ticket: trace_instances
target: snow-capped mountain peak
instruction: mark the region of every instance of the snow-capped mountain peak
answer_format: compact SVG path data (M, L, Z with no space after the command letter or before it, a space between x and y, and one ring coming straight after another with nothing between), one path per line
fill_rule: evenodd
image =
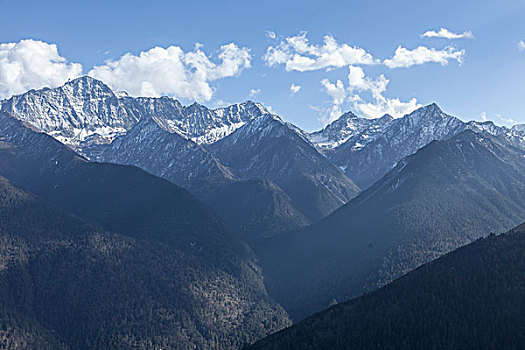
M508 129L506 128L497 126L491 121L480 122L476 121L471 121L466 124L466 128L477 132L485 132L494 136L497 136L503 133Z
M8 112L37 129L53 136L62 142L74 147L79 145L87 139L92 139L102 143L109 142L116 136L125 132L138 121L137 117L128 113L119 102L118 98L106 84L87 76L67 81L62 87L50 89L32 90L20 95L15 96L2 102L1 109Z
M359 117L349 111L343 114L340 118L329 124L322 130L312 133L309 136L310 141L322 149L334 149L347 141L351 138L359 134L371 126L380 126L389 122L393 119L391 116L387 115L377 119L371 119Z
M525 132L525 124L517 124L512 127L513 132L514 131L523 132Z
M396 119L386 116L366 125L356 133L348 132L349 128L345 128L347 120L358 120L351 114L347 113L321 131L311 134L311 140L317 143L318 147L325 148L327 157L341 169L362 188L367 188L380 178L396 165L398 161L409 155L414 154L417 150L435 140L446 140L467 129L492 135L498 137L502 137L517 147L525 149L525 135L516 128L512 129L497 126L492 122L481 122L473 121L465 123L453 116L444 113L437 104L433 103L420 108L401 118ZM366 123L361 119L361 126ZM327 143L331 147L326 147Z
M395 119L387 115L378 119L374 119L366 124L357 132L352 134L343 142L332 148L327 154L330 160L343 169L348 176L357 182L360 187L365 188L371 185L396 165L399 160L415 152L420 148L434 140L446 139L456 134L464 128L464 123L452 116L446 114L434 103L423 107L401 118Z
M110 87L98 80L88 76L67 81L63 86L53 89L47 88L29 91L1 102L1 108L40 131L47 133L62 142L80 151L93 145L111 143L117 136L125 134L143 118L153 118L157 124L167 131L178 134L199 144L208 144L213 143L229 135L249 121L270 113L262 104L251 101L235 104L224 108L210 109L197 103L185 106L175 99L166 96L155 98L140 97L134 98L123 92L114 93Z
M232 105L224 108L211 109L196 103L184 108L184 112L181 116L182 125L184 126L180 132L197 143L200 144L211 144L229 135L250 121L259 117L270 114L262 104L249 101Z

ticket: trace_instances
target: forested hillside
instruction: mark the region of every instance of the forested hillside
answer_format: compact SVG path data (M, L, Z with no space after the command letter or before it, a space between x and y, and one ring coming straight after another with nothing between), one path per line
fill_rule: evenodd
M525 162L524 151L487 134L466 131L449 140L433 142L399 163L392 171L370 188L325 219L302 230L276 238L258 249L265 272L265 276L269 289L296 321L326 307L334 300L341 302L382 286L405 273L452 250L468 243L489 232L505 232L520 223L525 216Z
M267 295L259 268L250 249L236 238L213 212L183 189L134 167L87 162L47 135L35 133L12 118L10 128L3 129L0 151L0 174L10 178L2 180L1 221L2 256L0 320L5 321L3 341L10 344L32 343L28 347L39 348L63 346L71 349L94 348L236 348L286 326L290 323L283 309ZM36 198L26 191L32 191L46 200Z
M258 342L251 349L437 349L521 349L525 347L525 243L525 224L506 234L480 239L419 268L378 290L313 315L298 324Z

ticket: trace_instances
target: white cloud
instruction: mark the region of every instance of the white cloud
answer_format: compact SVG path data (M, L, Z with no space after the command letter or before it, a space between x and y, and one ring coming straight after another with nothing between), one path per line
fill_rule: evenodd
M342 114L341 109L342 104L343 104L348 96L348 92L341 80L337 80L337 83L332 83L327 79L323 79L321 82L324 88L326 93L332 98L332 105L328 113L328 117L326 117L323 112L322 119L323 124L327 124L337 119Z
M410 67L416 65L420 65L431 62L439 63L444 66L448 64L449 60L455 60L460 64L462 63L465 52L464 50L459 50L452 46L450 46L442 50L420 46L413 50L410 50L400 46L396 50L394 55L392 58L386 59L382 62L389 68Z
M504 117L499 113L495 113L494 116L493 122L496 124L503 125L508 127L512 127L512 126L517 124L518 122L512 118L510 117ZM482 112L481 115L481 121L484 122L491 120L487 117L487 112Z
M362 113L369 118L378 118L388 114L395 118L399 118L404 116L421 107L416 98L411 98L408 102L404 102L397 98L390 99L383 97L376 100L375 103L367 102L359 102L359 101L355 103L356 109Z
M94 67L88 74L93 77L102 80L116 90L124 90L135 96L152 96L169 95L179 98L193 99L199 101L209 101L215 93L209 83L223 78L236 76L246 68L250 67L251 57L249 49L239 47L233 43L222 46L215 58L205 54L202 50L202 44L196 43L194 51L184 52L180 47L172 46L166 48L158 47L142 52L137 56L129 53L116 60L107 60L103 65ZM82 76L82 65L68 62L66 58L60 56L56 45L34 40L23 40L17 43L8 43L0 44L0 99L32 89L61 86L66 80Z
M374 98L378 98L386 90L389 80L385 78L385 76L381 74L375 81L366 77L363 68L355 66L349 66L349 76L348 74L349 85L352 90L366 91L370 91Z
M306 36L306 32L303 32L298 35L286 38L278 45L269 47L263 58L269 66L274 66L284 64L287 71L309 71L327 68L338 68L350 65L359 64L376 64L380 62L376 59L364 49L346 44L338 44L334 37L326 34L323 45L314 45L310 44Z
M259 89L251 89L249 93L249 96L252 97L253 97L259 94L261 90Z
M295 94L300 91L301 87L302 86L296 85L292 83L291 87L290 85L290 90L292 94Z
M499 113L498 112L495 116L502 124L508 127L512 127L513 125L517 124L517 121L510 117L504 117Z
M336 83L332 83L327 79L322 79L321 83L325 89L326 93L333 99L333 103L339 105L343 103L346 98L348 94L348 93L342 81L338 79Z
M45 87L56 87L61 85L69 79L75 78L82 75L82 66L78 63L69 63L64 57L60 56L56 45L30 39L28 40L23 40L17 43L6 43L0 44L0 98L7 98L15 94L19 94L31 89L37 89Z
M276 33L272 31L266 31L266 36L271 39L272 39L272 40L276 38Z
M368 118L378 118L388 114L395 118L401 117L420 107L420 105L414 97L406 103L397 98L387 98L382 95L386 91L389 81L382 73L377 79L371 79L366 77L362 67L355 67L349 66L349 89L354 95L350 97L354 104L354 108ZM368 91L372 94L373 102L365 102L360 95L356 94L355 91Z
M518 47L519 51L525 51L525 43L524 41L520 41L519 43L518 41Z
M337 119L341 114L341 107L346 102L352 103L355 110L360 113L369 118L378 118L388 114L395 118L401 117L415 110L421 106L414 97L406 103L397 98L388 98L382 95L386 90L389 81L383 74L375 79L368 78L361 67L349 66L348 87L345 87L343 82L339 79L335 84L326 79L321 81L326 93L332 98L331 107L327 110L322 111L322 120L325 124ZM370 92L372 96L372 101L367 101L358 93L366 91Z
M350 66L348 78L349 82L349 88L352 93L356 91L369 91L372 95L374 102L364 102L360 95L354 94L351 98L356 109L368 118L378 118L388 114L396 118L401 117L420 107L415 97L407 102L403 102L397 98L390 99L383 96L383 92L386 91L389 81L382 73L377 79L371 79L367 77L361 67Z
M457 39L465 38L468 39L473 39L474 37L473 33L469 30L464 32L460 34L454 33L445 28L440 28L440 30L438 31L433 31L431 30L426 32L421 35L421 37L436 38L445 38L450 40Z
M249 49L239 47L233 43L221 46L218 56L218 60L213 60L201 50L202 45L197 44L194 51L184 52L179 46L171 46L167 48L157 47L141 52L138 56L128 53L117 60L107 60L103 65L94 67L88 74L93 77L103 81L116 90L124 90L134 96L152 96L169 95L179 98L185 98L200 101L207 101L211 99L214 92L209 83L222 78L237 76L243 70L250 67L251 57Z
M274 115L278 115L280 114L276 109L269 105L265 105L265 107L270 113Z

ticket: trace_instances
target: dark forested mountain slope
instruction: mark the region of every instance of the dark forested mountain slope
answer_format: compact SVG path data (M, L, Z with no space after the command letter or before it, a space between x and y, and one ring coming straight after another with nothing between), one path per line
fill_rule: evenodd
M383 285L418 266L477 238L484 232L505 232L525 217L525 152L489 135L466 131L447 141L434 141L400 163L380 181L325 219L303 230L272 240L259 249L269 288L294 318L299 319L325 307L333 300L341 301Z
M221 186L217 186L205 196L204 200L224 218L243 239L251 245L256 245L267 238L308 225L310 221L294 204L288 195L274 183L266 179L253 178L234 182Z
M251 349L449 349L525 349L525 257L525 226L523 225L508 233L480 239L419 268L380 289L345 303L330 308L306 319L298 324L258 342Z
M1 278L3 319L13 320L16 324L10 326L19 342L32 341L34 333L54 344L60 343L71 348L157 347L174 348L234 348L288 325L287 314L266 294L259 269L250 250L228 232L225 226L212 211L195 199L185 190L134 167L108 164L90 163L47 135L33 132L11 117L0 114L0 174L19 186L68 211L98 224L103 230L89 230L55 217L72 217L65 214L47 214L58 209L46 204L47 211L26 212L13 205L26 196L31 204L35 199L19 190L7 194L2 202L2 239L10 243L2 245L3 249ZM115 233L99 233L109 230Z
M212 153L225 165L241 178L261 177L273 181L286 192L305 216L312 220L319 219L329 214L355 196L360 189L336 167L325 158L302 136L275 116L271 115L264 115L246 124L228 136L206 147Z
M171 133L160 127L154 119L142 120L125 135L118 137L109 145L95 145L90 147L89 152L94 160L112 163L133 165L187 188L199 198L217 210L231 227L244 238L249 241L304 226L311 222L300 211L282 189L267 179L256 179L240 180L228 168L223 165L210 153L201 146L177 133Z

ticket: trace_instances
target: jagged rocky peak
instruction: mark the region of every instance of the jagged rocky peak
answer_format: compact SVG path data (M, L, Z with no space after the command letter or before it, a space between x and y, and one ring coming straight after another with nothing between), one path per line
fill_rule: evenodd
M329 124L321 130L310 134L309 137L310 141L312 142L322 149L331 149L335 148L349 140L351 138L359 134L371 126L381 126L393 120L393 117L387 114L380 118L375 119L360 117L349 111L342 115L336 120Z
M525 132L525 124L519 124L512 126L512 128L510 128L514 131L523 132Z
M362 131L348 138L345 142L330 150L327 155L331 161L337 165L362 188L367 188L382 177L395 166L397 162L434 140L441 140L449 138L465 129L465 123L454 117L446 114L434 103L418 109L400 118L394 119L388 116L373 120L374 122L364 127Z
M508 131L508 129L504 127L500 127L496 125L491 121L477 122L479 121L471 121L466 124L466 128L474 131L485 132L495 136L497 136L507 131Z
M229 135L247 123L261 116L270 114L266 108L261 104L250 101L236 104L223 108L211 109L196 102L186 107L182 107L179 113L175 113L166 117L164 123L169 126L166 128L172 132L177 132L199 144L211 144Z
M202 105L195 101L191 104L187 106L183 107L183 111L184 110L186 114L205 114L211 111L206 107L207 106Z
M368 134L380 131L386 126L390 124L394 119L391 115L386 114L379 118L369 118L359 117L349 111L344 114L321 130L310 134L309 139L319 147L325 149L333 149L364 132ZM432 104L422 107L399 119L405 120L401 122L397 124L405 123L414 124L429 124L446 119L453 118L443 113L437 104L433 103Z
M72 96L79 97L85 97L105 95L117 97L111 88L100 80L93 78L89 76L83 76L78 78L72 79L68 81L61 87L57 88L66 91L70 91Z
M403 117L404 118L414 121L424 120L429 121L441 120L450 117L442 111L436 103L433 103L426 106L420 108Z
M112 90L105 83L87 76L67 81L63 86L55 88L46 88L38 90L31 90L23 94L15 96L2 102L1 109L11 113L17 118L27 123L38 130L49 134L65 144L75 147L96 135L105 142L126 131L137 122L137 118L127 112L121 105Z
M260 103L249 100L242 103L238 103L224 108L219 108L214 110L215 114L224 120L227 120L233 122L247 122L251 120L255 119L263 115L267 115L272 114Z
M63 86L30 91L1 102L1 108L40 131L47 133L62 142L80 151L94 145L111 143L117 136L125 134L142 119L153 119L160 126L171 133L177 133L184 137L200 144L210 144L227 136L251 120L270 113L262 104L251 101L235 104L224 108L210 109L196 102L186 107L172 97L131 97L125 92L114 93L110 87L101 81L88 76L84 76L66 82Z
M418 149L423 146L433 140L439 140L453 136L465 128L465 123L453 116L446 114L439 108L437 104L433 103L432 104L422 107L403 117L394 121L387 130L387 134L396 135L401 138L414 138L417 142ZM417 149L412 149L411 153L415 152Z
M393 120L395 118L393 117L389 114L384 114L383 116L379 118L379 120L385 123Z
M286 123L283 122L281 118L275 115L271 114L264 114L259 117L254 119L241 128L233 135L232 140L241 137L251 137L257 135L258 138L268 135L272 131L277 133L272 133L271 136L276 137L282 136L282 133L286 131L292 131L296 133L294 129L289 127ZM280 129L280 133L276 132Z
M437 103L434 102L430 104L422 107L419 109L423 110L432 111L439 113L443 113L441 109L437 104Z

